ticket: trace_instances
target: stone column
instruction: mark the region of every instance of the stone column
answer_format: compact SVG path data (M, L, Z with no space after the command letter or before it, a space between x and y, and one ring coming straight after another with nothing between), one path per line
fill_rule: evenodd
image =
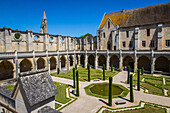
M18 61L17 51L15 49L15 70L16 74L15 77L17 80L19 76L18 76L20 72L19 62Z
M112 33L111 31L112 35L111 34L112 38L111 36L112 42L112 49L110 50L114 50L115 42L114 44L115 40L116 36L115 38L116 34L116 31Z
M92 49L90 50L94 50L94 39L95 38L91 37L91 47Z
M49 34L47 33L45 33L44 38L44 43L43 41L44 45L44 51L48 50L49 46Z
M77 61L75 52L74 50L74 54L73 65L74 68L75 64L77 64Z
M123 64L122 59L122 50L120 50L119 53L119 68L122 69L122 62Z
M96 49L95 54L95 69L97 69L98 65L97 58L98 60L97 51Z
M84 63L86 69L87 67L87 49L85 52L85 60Z
M151 56L151 74L153 74L155 70L155 64L154 51L152 49Z
M68 53L68 49L67 52L67 71L71 70L70 69L70 59Z
M46 56L47 64L47 68L50 75L50 61L48 57L48 51L46 49Z
M61 61L59 51L57 51L58 57L58 67L61 72Z
M80 65L80 55L78 55L78 65Z
M135 50L138 50L139 48L139 37L138 33L139 35L138 31L139 33L139 28L137 26L135 29L135 36L134 40L135 38L134 45Z
M109 51L107 49L106 60L106 70L109 70Z
M136 72L137 68L137 59L138 61L136 50L134 50L134 72Z
M34 67L34 71L38 70L37 69L37 63L35 57L35 51L33 49L33 57Z
M78 50L82 50L82 39L81 38L79 39L80 43L80 49Z

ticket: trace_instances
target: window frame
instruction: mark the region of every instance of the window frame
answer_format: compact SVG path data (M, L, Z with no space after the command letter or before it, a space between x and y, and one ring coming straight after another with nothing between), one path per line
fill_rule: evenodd
M147 36L150 36L150 28L147 28Z
M142 47L146 47L146 41L142 41Z
M127 39L129 36L129 31L127 29L126 34Z
M108 29L110 29L110 21L108 21Z
M166 47L170 47L170 39L168 40L166 40Z
M122 45L125 49L126 45L126 41L122 41Z

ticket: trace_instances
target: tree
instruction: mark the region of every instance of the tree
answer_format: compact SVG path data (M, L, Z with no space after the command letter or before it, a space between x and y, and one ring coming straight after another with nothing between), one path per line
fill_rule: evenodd
M140 91L140 69L138 69L138 83L137 90Z
M127 84L129 84L130 71L130 66L128 64L128 75L127 80Z
M130 78L130 102L134 102L133 89L133 75L131 73Z
M103 64L103 80L105 80L105 64Z
M90 64L86 65L88 66L88 80L90 83Z
M109 97L108 102L109 106L112 106L112 79L113 81L112 77L109 77Z
M87 36L92 37L93 35L89 33L84 34L86 35L82 35L79 37L86 37Z
M73 88L75 88L75 68L73 68Z
M79 97L79 80L78 76L79 78L78 72L77 70L76 75L76 82L77 80L76 86L77 84L76 91L76 96Z

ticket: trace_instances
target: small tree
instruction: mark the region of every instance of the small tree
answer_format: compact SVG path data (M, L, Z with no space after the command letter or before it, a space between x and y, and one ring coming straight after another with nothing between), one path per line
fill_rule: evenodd
M128 75L127 80L127 84L129 84L130 71L130 66L128 64Z
M57 68L57 74L60 74L60 70L61 69Z
M131 73L130 78L130 101L133 102L134 102L133 89L133 75Z
M103 80L105 80L105 64L103 64Z
M73 88L75 88L75 68L73 68Z
M142 67L141 72L142 76L144 73L144 67Z
M111 70L113 73L113 65L111 65Z
M108 102L109 106L112 106L112 79L113 81L112 77L109 77L109 97Z
M76 91L76 96L79 97L79 79L78 70L76 73L76 82L77 80L76 86L77 84Z
M90 83L90 64L88 64L88 80Z
M138 69L138 85L137 90L140 91L140 69Z
M77 71L77 64L75 64L75 68Z

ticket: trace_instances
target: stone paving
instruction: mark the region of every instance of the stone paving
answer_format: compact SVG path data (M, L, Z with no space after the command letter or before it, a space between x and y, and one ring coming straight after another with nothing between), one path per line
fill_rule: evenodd
M108 99L103 99L87 95L84 89L87 86L93 83L106 82L108 82L108 80L104 81L100 81L82 82L80 80L80 97L74 102L61 110L61 112L66 113L94 113L100 108L103 106L107 106ZM136 90L136 88L134 88L134 92L135 102L133 103L129 102L129 93L126 97L122 98L113 98L113 103L112 108L116 108L127 107L137 105L139 104L140 100L147 102L149 102L162 105L168 106L169 105L170 107L170 98L168 97L159 96L145 93L143 93L143 90L139 91ZM129 85L124 82L127 80L127 72L123 71L124 72L121 72L115 76L113 78L113 83L119 84L124 86L125 87L129 89ZM58 77L54 77L52 76L53 81L59 82L71 85L73 84L73 81L69 79L60 78ZM122 100L120 99L127 100L127 103L123 105L116 105L114 102L117 100ZM73 95L72 95L70 96L75 96Z

